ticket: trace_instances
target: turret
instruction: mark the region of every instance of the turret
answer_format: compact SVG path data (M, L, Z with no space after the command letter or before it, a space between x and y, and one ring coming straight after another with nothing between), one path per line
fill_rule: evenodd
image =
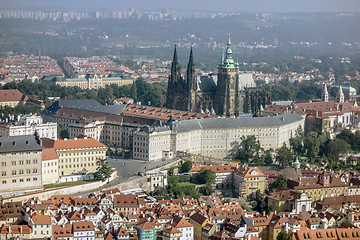
M324 88L322 94L322 101L327 102L328 102L329 98L329 94L327 89L327 85L325 83Z
M344 102L344 97L345 99L344 94L341 86L340 84L339 89L337 95L337 102Z

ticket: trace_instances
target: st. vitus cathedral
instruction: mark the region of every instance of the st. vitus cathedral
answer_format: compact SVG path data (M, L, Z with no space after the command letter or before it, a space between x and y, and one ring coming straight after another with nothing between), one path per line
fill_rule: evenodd
M225 56L222 54L221 62L218 66L218 76L209 74L205 76L196 77L195 72L192 49L191 48L186 77L182 77L180 73L180 66L177 57L176 47L175 47L172 65L168 83L167 102L167 107L173 109L203 113L210 113L225 117L236 117L242 114L258 114L266 104L269 104L269 97L262 94L256 89L256 85L251 74L239 74L239 64L234 61L232 57L231 42L229 37Z

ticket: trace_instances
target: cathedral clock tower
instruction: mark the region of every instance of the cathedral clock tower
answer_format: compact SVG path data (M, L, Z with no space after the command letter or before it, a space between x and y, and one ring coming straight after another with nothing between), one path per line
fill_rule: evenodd
M222 55L221 61L218 67L218 75L216 95L216 113L221 116L228 117L239 116L240 103L240 99L239 92L240 92L239 85L239 64L234 62L232 55L230 35L229 36L225 57Z

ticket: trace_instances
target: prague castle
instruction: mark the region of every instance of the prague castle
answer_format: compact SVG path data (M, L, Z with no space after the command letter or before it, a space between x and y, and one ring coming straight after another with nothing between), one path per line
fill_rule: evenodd
M231 42L229 37L225 54L222 54L221 62L218 66L218 75L212 75L196 77L195 72L192 48L191 50L185 79L181 76L179 63L177 57L176 47L175 47L172 65L168 83L167 104L168 108L194 112L215 114L226 117L236 117L247 112L253 114L260 112L264 105L269 103L270 99L264 94L260 94L253 79L251 74L239 74L239 64L235 62L232 56Z

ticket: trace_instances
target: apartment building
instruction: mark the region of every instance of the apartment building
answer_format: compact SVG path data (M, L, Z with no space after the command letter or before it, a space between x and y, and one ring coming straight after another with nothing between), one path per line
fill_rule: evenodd
M85 138L79 138L59 140L55 140L44 138L42 142L43 146L47 148L54 148L58 157L59 164L59 176L71 175L75 173L84 172L94 172L97 167L96 162L98 159L102 159L106 158L107 147L103 144L96 140L92 138L83 137Z
M43 147L35 140L34 136L15 136L11 137L0 137L0 173L0 192L13 192L34 189L40 189L42 186L42 153Z

